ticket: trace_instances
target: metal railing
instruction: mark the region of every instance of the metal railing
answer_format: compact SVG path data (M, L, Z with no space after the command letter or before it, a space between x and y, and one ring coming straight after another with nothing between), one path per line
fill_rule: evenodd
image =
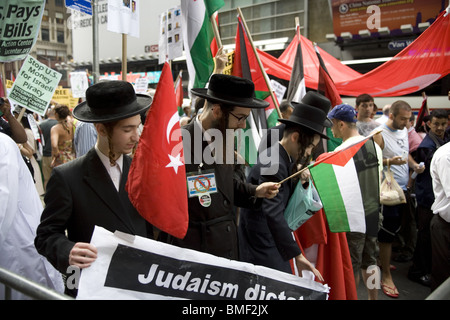
M3 283L5 286L5 300L11 300L11 290L13 289L22 293L27 296L31 297L32 299L43 300L73 300L73 298L69 296L59 293L35 282L27 279L17 274L5 269L0 267L0 283Z
M0 283L5 284L5 300L11 300L11 289L18 291L34 299L41 300L73 300L73 298L64 294L59 293L35 282L27 279L10 271L0 267ZM450 300L450 278L449 278L444 282L428 296L425 300Z

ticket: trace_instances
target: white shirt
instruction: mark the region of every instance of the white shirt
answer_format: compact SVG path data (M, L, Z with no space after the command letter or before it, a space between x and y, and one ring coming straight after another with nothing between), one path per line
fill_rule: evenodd
M34 245L34 240L36 236L36 230L39 224L43 206L36 189L31 175L25 163L15 142L5 134L0 133L0 267L4 268L54 290L61 293L65 290L60 273L48 262L46 258L38 253ZM12 290L12 299L27 299L26 295ZM0 300L4 300L4 285L0 283Z
M435 196L435 200L431 208L434 214L438 214L446 221L450 223L450 142L448 142L442 146L435 152L430 165L430 170L433 186L433 191Z
M384 142L384 148L382 152L384 158L392 158L396 156L402 156L404 151L409 154L409 147L408 132L406 127L402 130L393 130L389 128L386 124L379 126L383 129L382 134ZM409 178L409 167L408 163L401 165L391 165L390 168L394 176L394 178L403 190L406 190Z
M96 144L95 149L101 161L105 167L117 191L119 191L120 182L123 169L123 155L122 155L116 160L116 164L115 166L111 166L110 162L109 157L105 155L99 150L97 145Z

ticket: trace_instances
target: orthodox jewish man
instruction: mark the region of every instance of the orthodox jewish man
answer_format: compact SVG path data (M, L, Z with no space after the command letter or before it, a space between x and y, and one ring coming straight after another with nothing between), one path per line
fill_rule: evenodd
M136 94L131 84L124 81L109 81L97 83L86 90L86 101L76 106L73 111L74 117L80 121L94 123L97 133L97 144L85 155L53 169L45 196L45 205L35 240L35 245L39 253L46 257L62 274L66 274L69 266L75 266L82 269L90 266L97 257L97 249L89 243L95 226L100 226L112 232L119 231L145 237L152 237L152 227L139 214L132 205L128 197L125 187L132 158L126 155L131 153L139 139L138 128L141 122L140 114L145 112L151 106L152 98L146 95ZM66 289L67 294L76 296L76 291Z
M295 240L284 216L284 211L293 192L294 188L292 179L281 182L296 172L297 164L305 165L311 154L320 142L321 138L329 139L323 132L325 124L329 121L326 114L319 108L302 103L292 102L294 109L289 119L279 119L285 126L282 139L264 151L259 155L257 164L251 168L247 182L254 184L273 182L281 183L278 196L270 199L262 199L262 205L256 209L243 209L240 216L239 235L241 259L246 262L261 265L288 273L292 273L289 260L294 258L298 271L300 276L303 270L311 270L319 280L323 281L321 274L302 254L298 245Z
M221 74L213 74L210 80L208 89L200 88L195 88L191 90L193 94L206 100L203 112L182 128L186 173L188 181L188 196L189 226L184 239L173 238L170 242L175 245L200 251L235 260L239 259L238 252L237 220L232 206L245 207L253 206L258 204L257 198L272 198L278 194L278 186L274 183L266 183L259 185L247 184L234 178L235 155L234 150L234 130L246 127L246 120L250 113L252 108L264 108L268 106L267 102L254 98L254 85L251 81L233 76Z

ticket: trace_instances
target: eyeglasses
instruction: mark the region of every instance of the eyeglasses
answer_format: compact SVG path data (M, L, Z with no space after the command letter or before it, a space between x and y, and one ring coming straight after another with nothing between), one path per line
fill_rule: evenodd
M245 115L241 117L236 116L236 115L231 112L229 112L230 114L236 118L238 122L244 121L248 118L249 114L247 115Z

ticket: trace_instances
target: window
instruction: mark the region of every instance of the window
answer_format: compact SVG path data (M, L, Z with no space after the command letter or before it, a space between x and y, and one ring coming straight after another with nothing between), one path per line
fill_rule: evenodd
M49 20L48 10L44 10L43 17L42 16L42 21L46 22L50 21Z
M236 8L240 7L252 35L253 41L266 40L287 37L292 39L295 33L295 18L299 17L301 28L304 28L305 20L305 11L307 0L285 0L281 1L273 0L231 0L226 2L225 6L219 10L219 28L222 41L225 45L234 43L237 26L237 12Z
M50 41L50 36L49 29L43 28L41 28L41 37L43 41Z
M65 41L64 31L58 30L57 31L57 42L60 43L64 43Z
M57 24L64 24L64 18L63 13L59 12L55 12L55 19Z

